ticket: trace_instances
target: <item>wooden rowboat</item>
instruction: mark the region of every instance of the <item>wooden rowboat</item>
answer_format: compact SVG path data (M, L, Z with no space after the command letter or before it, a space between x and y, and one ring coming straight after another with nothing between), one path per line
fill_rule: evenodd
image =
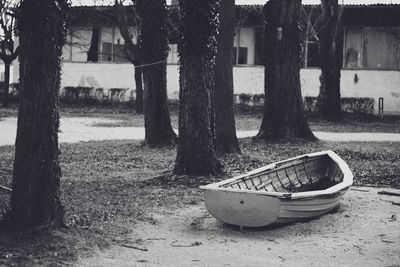
M304 155L275 163L256 169L246 174L219 182L199 187L205 191L205 203L208 210L214 217L229 224L251 227L258 227L276 223L285 223L297 221L322 215L336 207L345 193L353 183L353 175L345 161L332 151L324 151Z

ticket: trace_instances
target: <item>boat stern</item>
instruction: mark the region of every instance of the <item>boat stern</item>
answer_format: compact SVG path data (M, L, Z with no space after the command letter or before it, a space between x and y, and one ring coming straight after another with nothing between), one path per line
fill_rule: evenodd
M277 198L260 194L254 194L246 192L237 192L221 190L216 190L203 188L205 192L205 203L208 210L215 218L229 224L250 227L260 227L275 223L279 215L280 205L280 200Z

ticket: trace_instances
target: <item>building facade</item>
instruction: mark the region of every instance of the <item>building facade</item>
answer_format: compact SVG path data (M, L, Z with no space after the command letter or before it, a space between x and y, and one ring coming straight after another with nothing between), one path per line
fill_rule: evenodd
M357 110L379 114L379 102L383 100L384 113L400 115L400 19L400 5L352 5L342 7L341 17L343 32L343 64L341 74L341 97L351 99L358 105L367 105ZM91 95L95 96L96 92L103 97L111 97L111 89L120 88L123 94L119 95L120 100L127 100L135 96L134 67L124 55L124 39L115 23L115 15L112 7L76 7L71 10L74 18L70 26L66 44L63 49L62 94L66 93L65 88L78 87L93 88ZM264 90L263 45L263 31L262 6L241 5L236 7L236 21L233 54L234 93L238 102L250 99L256 100L249 103L260 104ZM303 98L315 98L319 91L319 61L318 44L313 24L317 18L318 6L309 5L302 8L302 56L301 83ZM177 33L172 32L169 46L170 50L167 61L167 90L169 99L179 99L179 57L177 51ZM133 25L130 29L133 34L133 42L137 43L137 30ZM14 72L12 78L14 82L18 82L18 72ZM178 18L172 14L172 22Z

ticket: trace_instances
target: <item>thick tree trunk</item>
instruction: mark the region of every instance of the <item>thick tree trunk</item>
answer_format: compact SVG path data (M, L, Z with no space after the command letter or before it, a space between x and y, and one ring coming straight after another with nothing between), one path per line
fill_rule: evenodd
M4 107L8 107L9 105L9 92L10 74L10 64L9 62L5 62L5 77L4 86L3 91L4 89L3 96L3 105Z
M67 11L67 3L63 0L24 0L21 5L19 28L21 52L20 76L21 96L18 118L18 122L13 179L12 187L10 219L16 224L25 227L32 227L44 225L62 225L64 211L59 198L59 191L61 171L59 163L58 132L59 123L58 102L58 94L60 83L60 61L65 34L65 23Z
M236 134L233 105L233 78L232 61L234 30L234 22L235 0L222 0L220 8L219 17L220 22L219 33L217 37L217 48L215 72L215 104L215 123L216 149L218 153L235 153L240 152L240 150Z
M270 0L265 7L265 17L266 21L265 36L265 104L262 124L257 137L266 140L280 140L278 139L292 140L299 138L313 140L315 138L310 129L304 115L300 84L300 46L298 22L301 4L301 0Z
M220 167L215 154L214 145L212 97L214 90L214 74L216 42L215 37L218 24L216 13L216 7L217 9L220 1L208 0L201 1L195 0L182 0L179 2L182 15L180 25L181 28L182 38L178 46L180 57L180 101L179 124L179 135L175 168L176 174L214 174L218 172Z
M162 146L175 144L177 139L176 135L172 128L170 118L167 102L166 73L166 60L168 53L168 34L166 25L167 13L165 1L155 0L138 0L136 6L141 18L140 41L140 48L142 52L143 65L144 93L144 108L145 130L145 143L151 146Z
M142 72L142 68L140 67L135 67L135 71L134 76L136 88L136 100L135 98L136 113L140 113L139 114L143 113L143 89Z
M340 119L341 115L340 90L340 72L342 61L342 43L339 18L338 13L338 2L335 0L321 0L321 19L319 23L320 27L318 35L320 42L321 69L320 82L320 91L317 100L318 109L321 115L326 118L335 120Z
M144 104L145 132L145 141L147 145L154 146L175 145L177 141L177 137L171 125L170 116L167 103L166 78L166 63L162 63L162 64L149 67L144 70L144 85L145 89Z

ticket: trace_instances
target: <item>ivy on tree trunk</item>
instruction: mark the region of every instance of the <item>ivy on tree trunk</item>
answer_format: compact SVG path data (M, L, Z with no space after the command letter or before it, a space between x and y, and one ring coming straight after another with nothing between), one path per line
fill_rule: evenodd
M219 17L220 23L219 32L217 38L217 48L215 72L215 137L216 149L218 153L238 153L240 150L236 134L233 106L233 77L232 62L233 50L234 28L235 0L221 0L221 4L219 10Z
M342 63L342 41L340 29L338 6L338 1L334 0L321 0L321 14L320 19L318 22L319 30L318 35L320 42L321 72L320 79L320 90L317 99L317 104L318 110L323 117L333 120L340 119L341 115L340 90L340 71Z
M265 64L265 98L264 111L262 123L257 137L266 140L280 140L278 139L293 140L298 138L314 140L315 138L310 129L304 115L300 84L300 44L298 23L301 4L301 0L270 0L265 6Z
M144 82L144 108L145 130L145 142L151 146L159 146L175 144L177 138L175 133L172 128L170 118L167 102L166 73L166 59L168 55L168 34L166 25L167 13L165 0L138 0L136 7L141 19L140 36L140 48L144 66L142 67Z
M182 37L178 46L178 50L180 57L180 98L179 121L179 134L177 150L177 157L175 167L175 173L180 174L214 174L219 172L220 166L215 154L214 145L214 113L213 108L214 80L214 72L216 49L216 38L218 22L217 15L217 9L219 5L219 1L211 0L197 1L199 0L179 0L181 15L180 28Z
M31 227L47 225L54 226L62 225L64 210L60 201L59 191L61 171L59 161L58 132L59 125L58 96L60 84L60 72L62 48L64 44L66 30L65 25L67 14L67 3L63 0L24 0L21 5L18 28L19 28L21 54L20 59L20 79L21 95L19 111L12 187L10 219L14 224L24 227Z

